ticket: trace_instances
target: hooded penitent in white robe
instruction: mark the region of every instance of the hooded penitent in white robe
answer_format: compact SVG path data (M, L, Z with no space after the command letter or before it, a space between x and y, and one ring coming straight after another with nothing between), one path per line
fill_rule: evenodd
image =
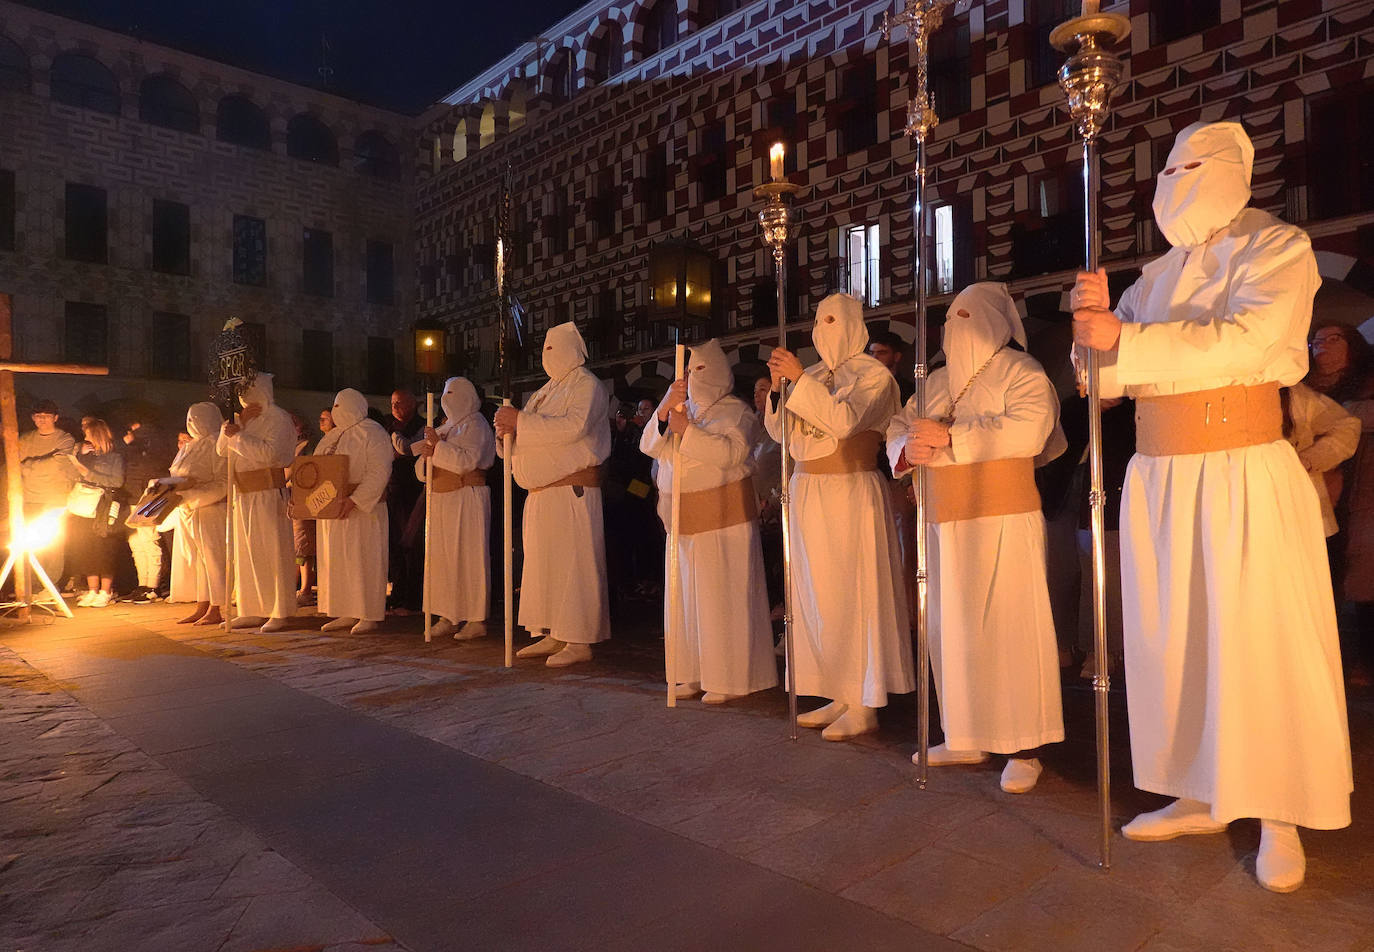
M951 750L1013 753L1064 739L1056 640L1047 587L1045 524L1037 497L1028 511L936 522L929 524L930 651L946 747ZM949 432L951 444L936 451L931 468L996 460L1050 458L1064 451L1055 390L1036 359L1006 346L1013 338L1024 348L1026 341L1021 319L1005 285L985 283L967 287L951 302L943 333L947 364L931 373L926 418L945 421L956 396L976 373L976 379L956 405ZM888 454L896 476L909 470L903 451L909 430L918 418L913 400L891 423L887 429Z
M778 684L757 516L720 528L680 535L678 550L682 598L682 615L675 627L665 598L665 631L676 635L676 679L679 684L699 684L706 693L740 696ZM752 453L761 428L752 407L730 394L733 381L728 358L714 339L690 350L687 411L690 423L680 442L681 488L685 519L688 494L744 482L743 491L753 500ZM639 448L657 461L658 513L666 529L671 521L672 472L679 459L673 454L673 433L655 415L644 428Z
M388 513L383 499L395 454L390 438L381 425L367 416L367 399L354 388L339 391L331 411L335 427L317 444L316 455L343 455L349 458L348 486L356 487L348 494L356 507L343 518L317 520L317 552L319 579L319 611L333 618L350 618L366 621L381 621L385 615L388 549Z
M226 461L216 453L216 437L224 421L219 408L210 401L192 404L187 413L187 432L193 439L179 450L170 467L170 475L186 481L176 488L182 500L174 516L174 550L184 554L184 566L173 560L171 600L225 605L226 508L224 504L227 492Z
M239 615L250 617L288 618L295 612L297 569L294 559L294 542L285 489L267 489L257 492L235 492L234 523L235 596ZM288 412L273 403L273 376L261 371L239 399L243 406L260 405L263 413L243 425L238 433L230 438L221 431L217 443L217 454L227 457L232 454L235 473L274 468L284 469L292 463L297 440L295 426Z
M1352 771L1334 607L1317 495L1291 444L1278 438L1271 443L1182 455L1132 457L1124 487L1121 520L1124 639L1134 776L1140 789L1208 803L1214 821L1253 817L1324 829L1348 826ZM1247 208L1253 148L1238 123L1193 125L1181 133L1158 180L1154 206L1157 223L1174 248L1148 265L1116 306L1122 325L1117 351L1102 354L1102 393L1142 398L1269 382L1292 386L1307 372L1306 338L1319 277L1307 234L1257 209Z
M795 461L817 460L836 451L839 440L873 433L874 465L869 471L815 475L794 470L789 487L797 692L849 705L876 708L886 705L888 694L914 691L912 653L899 543L891 514L886 476L877 469L877 457L889 419L900 409L899 387L888 369L865 352L868 338L859 302L846 294L832 294L819 303L813 341L821 359L792 384L787 400L789 453ZM771 397L764 424L775 440L782 437L776 400Z
M601 489L597 486L549 486L588 467L598 467L610 453L607 392L593 373L584 367L587 347L571 321L548 330L541 361L550 381L533 394L520 412L513 447L512 469L515 481L529 492L523 512L523 564L518 623L534 634L545 628L556 641L578 644L592 644L610 638Z
M490 489L482 484L431 494L430 608L433 613L455 624L465 621L482 621L487 617L490 593L490 562L489 539L491 507ZM431 462L441 469L460 475L491 468L495 455L495 440L491 426L480 412L480 400L472 383L462 376L447 380L440 402L447 422L437 430L438 439ZM422 458L416 461L416 476L426 482L429 462Z

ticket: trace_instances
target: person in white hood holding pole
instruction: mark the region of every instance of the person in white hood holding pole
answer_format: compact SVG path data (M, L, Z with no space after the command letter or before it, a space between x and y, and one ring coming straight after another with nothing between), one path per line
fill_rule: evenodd
M691 348L686 379L674 383L641 435L640 450L657 461L658 513L668 527L673 467L681 465L681 491L679 561L682 592L682 615L675 626L665 617L665 632L680 632L676 653L677 697L689 697L704 690L704 703L720 703L778 684L754 492L752 450L760 437L758 420L751 407L731 394L733 378L728 359L716 340ZM673 456L673 433L681 436L679 455ZM685 403L686 411L673 409Z
M568 322L547 331L541 363L550 380L531 396L524 409L501 407L494 416L497 442L508 433L513 436L513 472L515 481L529 492L523 512L523 568L518 623L533 635L544 631L543 638L517 652L519 657L547 656L547 666L560 667L591 660L591 645L610 638L602 504L599 467L610 453L607 392L595 375L585 368L586 346L574 323Z
M273 375L260 371L239 398L243 407L238 422L224 422L217 445L218 454L227 458L231 453L235 485L233 520L233 558L236 569L235 593L238 615L231 627L240 628L261 626L265 632L284 630L296 607L296 568L292 527L287 512L285 468L293 462L297 438L296 429L289 413L274 403Z
M796 462L790 485L792 535L797 552L793 560L797 634L795 652L797 693L832 699L830 703L798 718L800 727L824 727L823 738L839 741L877 729L877 709L886 705L889 694L914 691L913 661L899 543L893 519L885 476L877 469L887 424L900 407L899 387L889 370L865 352L868 338L860 301L846 294L831 294L818 304L812 340L822 361L804 370L796 356L779 346L768 360L773 388L764 422L774 440L782 440L776 395L782 379L794 381L788 395L788 448Z
M174 550L185 553L189 572L173 570L171 600L197 603L191 615L179 620L178 624L219 625L227 602L225 582L227 476L225 459L216 452L216 439L224 421L219 408L211 401L192 404L187 413L187 433L192 439L180 448L170 467L170 475L185 480L176 489L181 501L174 514Z
M1012 755L1064 739L1056 639L1048 596L1045 525L1034 477L1035 463L1049 461L1064 451L1065 441L1058 425L1058 396L1037 360L1007 345L1027 346L1021 317L1004 283L976 283L952 300L944 326L943 349L948 363L930 376L928 418L918 418L911 403L887 427L888 455L896 476L919 464L929 466L931 656L945 741L928 751L931 766L980 763L992 752ZM1004 767L1000 787L1011 794L1033 789L1043 768L1037 758L1012 756Z
M1307 370L1306 336L1320 276L1305 232L1249 206L1253 145L1237 122L1191 125L1179 134L1157 183L1153 208L1157 224L1173 248L1146 268L1111 311L1105 273L1080 273L1072 296L1075 342L1099 351L1103 396L1126 394L1137 402L1137 451L1127 471L1120 518L1125 659L1133 765L1136 787L1175 798L1168 806L1137 817L1121 829L1126 838L1149 841L1220 832L1238 817L1260 819L1257 879L1271 891L1288 892L1302 885L1306 861L1296 826L1335 830L1350 824L1351 759L1333 599L1317 495L1291 444L1283 436L1279 388L1297 383Z
M468 640L485 636L490 593L490 559L489 542L491 499L485 476L495 460L496 447L492 428L480 412L480 400L472 383L464 377L449 378L440 399L446 423L437 429L426 427L423 440L414 444L413 451L422 458L416 461L416 473L422 482L432 482L430 596L431 609L442 620L431 628L431 636L452 635L455 639Z
M395 454L390 437L381 425L367 416L367 400L358 390L344 389L337 394L331 413L335 426L318 444L315 455L342 455L348 457L348 482L340 518L318 520L317 554L319 577L319 610L332 619L321 630L349 629L355 634L371 631L385 618L388 550L388 513L383 499Z

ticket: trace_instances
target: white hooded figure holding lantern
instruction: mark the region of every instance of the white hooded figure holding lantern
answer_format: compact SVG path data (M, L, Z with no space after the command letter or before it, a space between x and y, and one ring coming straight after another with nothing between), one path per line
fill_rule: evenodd
M731 394L733 377L728 358L716 340L691 348L687 376L671 387L641 435L640 450L657 461L658 510L665 527L670 523L673 467L681 466L679 566L682 614L676 626L666 616L671 607L665 599L665 632L679 634L675 691L678 697L689 697L704 690L703 703L719 703L777 685L777 680L753 480L752 450L759 439L760 424L751 407ZM681 434L680 450L674 455L672 435Z
M1125 660L1135 783L1141 789L1177 798L1164 808L1141 815L1122 828L1127 838L1150 841L1223 831L1234 818L1259 818L1261 835L1255 870L1262 885L1280 893L1299 888L1306 861L1296 828L1336 829L1350 824L1351 760L1334 607L1318 498L1292 446L1283 436L1279 388L1297 383L1307 370L1306 336L1320 279L1306 233L1248 206L1254 148L1240 124L1220 122L1190 126L1181 132L1157 181L1153 213L1172 250L1147 265L1111 311L1105 274L1080 274L1073 293L1075 342L1100 352L1102 394L1132 396L1137 406L1137 451L1127 471L1120 519Z
M432 611L442 619L431 628L431 636L451 635L462 641L484 636L490 596L490 558L489 543L491 499L485 473L493 464L496 451L492 427L481 414L481 401L473 384L464 377L452 377L446 382L440 401L446 422L436 429L426 429L424 439L413 444L413 452L423 458L416 462L416 475L423 482L432 480L430 603Z
M929 750L930 765L981 763L989 752L1013 755L1064 739L1056 640L1048 593L1045 526L1033 468L1062 454L1066 444L1058 425L1058 396L1037 360L1009 344L1026 345L1025 331L1016 306L1004 284L980 283L966 288L952 300L944 326L946 365L931 373L926 418L918 418L913 401L892 421L887 430L888 452L895 477L926 464L930 555L930 650L945 742ZM1005 792L1024 793L1033 788L1042 770L1037 758L1011 756L1000 781Z
M877 467L888 422L901 407L898 385L890 372L866 352L868 337L860 302L848 294L830 294L818 304L812 340L822 361L804 370L796 356L779 346L768 360L773 387L764 421L772 438L782 440L777 394L782 378L792 381L787 399L788 449L796 463L790 484L795 656L797 693L830 699L831 703L798 718L799 726L824 728L824 739L840 741L877 729L877 709L886 705L889 694L914 691L912 652L899 542L892 515L886 478Z
M561 667L591 660L591 645L610 638L603 518L599 467L611 451L607 392L595 375L585 368L586 346L574 323L568 322L547 331L541 363L550 380L530 397L523 409L501 407L494 416L498 453L502 452L502 436L513 435L512 466L514 480L529 493L523 511L523 563L518 622L532 634L544 636L517 652L520 657L547 657L547 666Z

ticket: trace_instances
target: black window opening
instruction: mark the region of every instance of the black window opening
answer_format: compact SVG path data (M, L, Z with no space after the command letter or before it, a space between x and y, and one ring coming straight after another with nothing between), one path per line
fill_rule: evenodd
M81 54L67 53L54 58L50 73L50 91L53 99L64 104L109 114L118 115L120 111L120 94L117 81L113 73L95 58Z
M1031 179L1030 206L1026 221L1014 223L1011 233L1012 239L1013 277L1021 277L1067 270L1082 266L1084 253L1082 163L1070 163L1055 169L1048 170Z
M840 152L847 155L870 147L877 142L878 87L875 61L867 59L848 67L841 75L837 119Z
M376 394L388 393L396 388L396 367L395 344L392 338L370 336L367 341L366 362L366 378L368 392Z
M593 300L593 310L594 316L590 331L599 356L606 357L618 353L621 347L624 328L624 321L620 306L620 293L617 287L602 288Z
M740 10L749 0L700 0L698 6L697 23L698 27L705 26L717 20Z
M678 42L677 0L656 0L644 16L642 23L643 27L641 49L646 58Z
M1030 48L1027 52L1026 58L1030 72L1030 86L1037 87L1057 82L1058 72L1065 59L1065 54L1055 49L1050 43L1050 33L1060 24L1080 14L1080 0L1026 0Z
M386 180L395 180L400 178L400 163L397 149L383 133L376 131L368 131L359 136L355 144L355 170L363 174Z
M953 293L973 282L975 258L973 210L971 195L957 195L953 201L933 206L926 220L929 258L927 262L927 285L934 294Z
M108 319L106 306L101 304L68 301L65 305L63 345L63 358L65 362L108 367Z
M0 91L28 92L31 88L31 73L27 55L17 44L5 37L0 36Z
M333 132L316 117L308 113L302 113L289 121L287 131L287 152L291 157L326 165L337 166L339 161L337 142Z
M1221 23L1221 0L1186 0L1186 2L1173 2L1150 4L1152 45L1167 44L1217 26Z
M366 246L366 301L371 304L390 305L394 303L394 254L393 245L388 242L369 240Z
M769 101L765 108L765 121L767 129L766 142L760 143L766 158L768 149L776 142L782 142L786 147L784 159L784 174L790 174L796 172L799 166L799 144L806 139L805 119L798 114L795 95L787 95Z
M1352 84L1324 97L1311 99L1308 103L1307 174L1309 193L1309 218L1325 219L1374 209L1374 81L1367 80L1361 84Z
M625 68L625 54L622 28L618 23L610 22L605 25L602 34L594 39L592 46L594 57L593 76L601 82L617 75Z
M714 201L724 197L727 191L728 170L734 163L733 143L727 139L725 123L722 119L705 127L702 131L696 166L696 170L702 201Z
M332 233L323 230L306 228L303 234L303 289L305 293L318 296L329 297L334 296L334 265L332 241Z
M191 271L191 250L190 210L187 205L172 201L154 200L153 207L152 264L153 270L167 274L189 275Z
M965 17L948 24L931 36L929 49L930 61L930 83L936 113L941 119L950 118L968 112L971 107L971 55L969 20Z
M615 214L619 206L619 193L615 185L613 169L601 169L596 176L596 194L592 202L592 216L596 239L611 238L615 232Z
M218 105L216 117L216 133L218 140L236 145L270 151L272 142L270 124L263 110L245 96L231 95L223 98Z
M656 221L666 216L668 207L669 169L666 143L650 148L646 156L643 203L646 221Z
M267 286L267 232L265 219L235 214L233 222L233 281L238 284L257 286Z
M546 220L549 255L565 254L569 249L570 233L573 226L573 217L565 195L560 192L553 195L553 212Z
M65 247L67 259L92 263L106 263L108 259L108 216L106 190L97 187L67 182L65 196Z
M748 318L740 314L741 326L758 328L778 326L776 269L770 258L766 271L760 274L750 290L751 312ZM798 242L789 242L784 260L785 287L783 297L787 323L799 321L803 277L798 268Z
M305 329L302 333L302 385L303 389L330 392L334 390L334 368L333 335L328 331Z
M190 90L173 78L164 74L147 77L140 85L139 106L140 119L145 122L178 131L196 133L200 131L199 106Z
M190 323L188 315L168 312L154 312L150 323L148 345L148 373L153 378L175 380L190 380L194 377Z
M244 340L252 354L256 356L259 367L270 367L271 363L268 348L268 342L265 324L258 322L242 322L239 327L240 335Z
M565 50L555 55L549 71L549 94L552 100L556 104L566 103L573 98L576 92L576 78L572 52Z
M0 170L0 251L14 251L16 246L16 228L17 208L15 178L15 172L8 170Z

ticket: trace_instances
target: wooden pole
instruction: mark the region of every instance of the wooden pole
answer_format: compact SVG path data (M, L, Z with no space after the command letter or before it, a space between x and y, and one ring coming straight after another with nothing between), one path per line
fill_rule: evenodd
M422 465L426 475L425 490L424 555L423 584L424 639L427 644L432 641L431 624L431 537L432 507L434 472L433 457L423 458ZM432 392L426 392L426 426L427 430L433 427L434 419L434 404Z
M3 433L3 447L5 458L6 489L10 538L17 538L25 522L21 471L17 406L13 371L8 367L0 371L0 429ZM12 301L10 294L0 293L0 358L7 361L13 356ZM29 581L25 559L16 559L13 566L15 582L16 601L28 603L29 599ZM17 610L17 618L28 621L29 609L26 604Z
M227 483L226 506L225 604L223 608L223 626L226 631L230 630L236 603L234 598L235 544L235 510L236 502L234 453L231 447L226 454L226 475ZM237 412L231 412L231 421L237 422L238 416Z
M677 653L683 613L679 547L680 539L681 477L682 468L680 456L681 436L675 433L671 437L672 455L670 522L668 536L668 623L665 627L665 662L667 681L667 707L676 707L676 694L678 663ZM680 328L676 332L679 339L675 346L675 381L684 379L685 348L680 342ZM670 410L681 411L685 407L680 404ZM647 425L657 425L652 417Z
M0 371L7 372L45 373L54 374L81 375L108 375L108 368L102 366L70 363L27 363L10 360L7 354L4 359L0 359Z

